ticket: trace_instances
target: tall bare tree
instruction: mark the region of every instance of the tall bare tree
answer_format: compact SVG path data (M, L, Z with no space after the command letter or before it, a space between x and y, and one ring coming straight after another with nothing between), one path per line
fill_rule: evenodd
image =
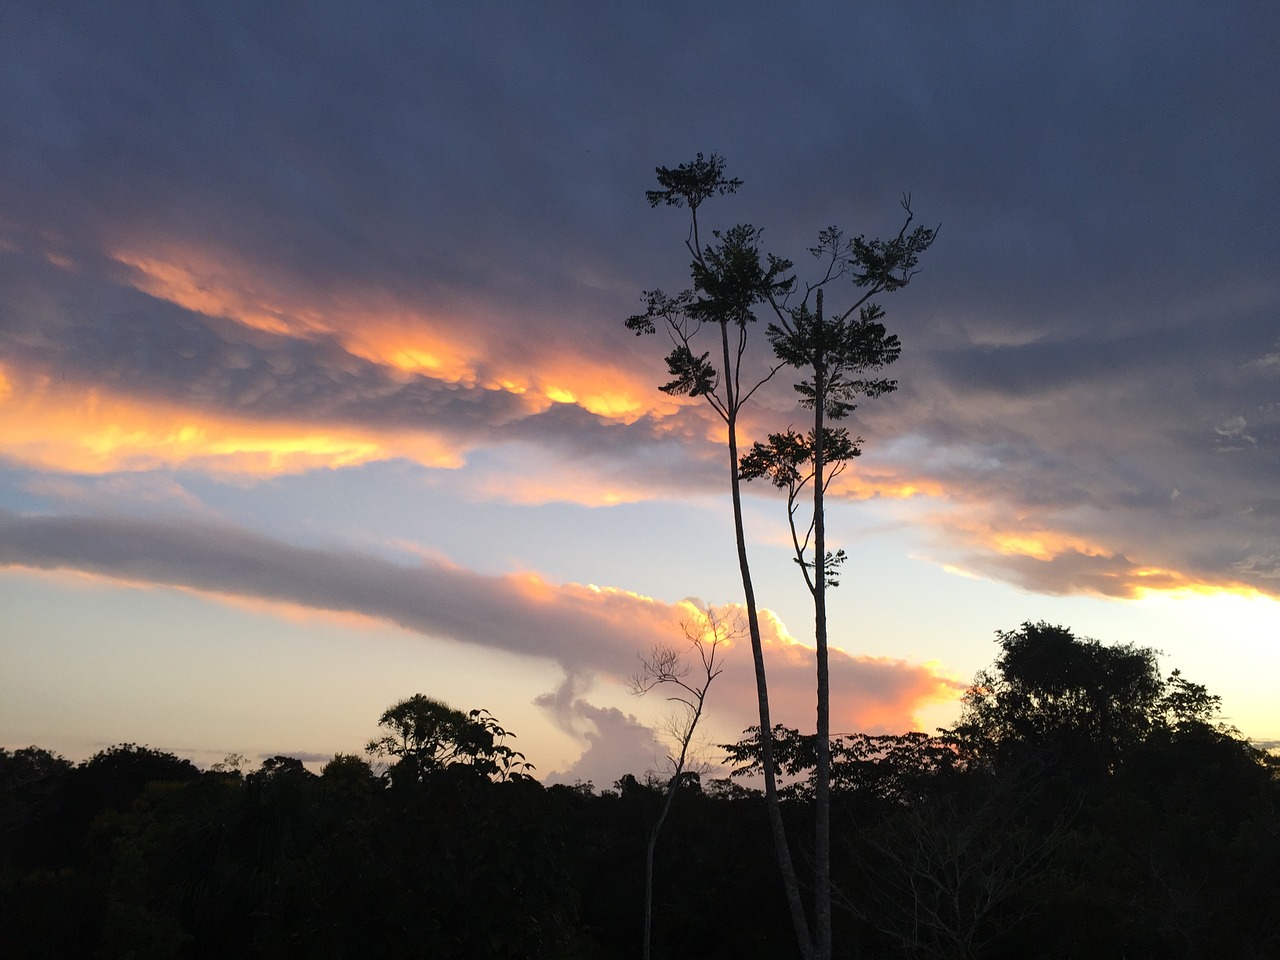
M648 838L646 859L643 957L649 960L651 951L654 857L659 834L685 775L695 734L704 712L709 688L723 668L719 660L720 645L742 635L741 624L726 613L708 606L698 619L681 623L687 645L684 650L660 644L641 657L641 667L631 680L631 691L639 696L661 687L675 708L668 719L666 731L672 740L675 750L667 759L671 769L662 806Z

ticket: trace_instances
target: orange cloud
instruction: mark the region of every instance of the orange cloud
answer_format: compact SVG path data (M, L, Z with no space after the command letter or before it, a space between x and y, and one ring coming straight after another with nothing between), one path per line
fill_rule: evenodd
M919 727L917 713L931 705L954 702L968 685L935 662L917 664L892 658L852 654L834 646L830 650L832 729L847 732L902 732ZM796 640L772 611L762 610L760 616L774 721L803 729L813 730L815 709L814 694L816 660L813 648ZM754 677L750 671L749 652L744 648L739 668L748 671L737 678L738 696L745 712L755 696Z
M1088 594L1126 599L1140 599L1151 595L1216 594L1261 595L1254 587L1227 577L1201 575L1191 571L1181 571L1132 559L1125 552L1074 532L1049 526L1045 521L1024 516L1016 522L984 516L970 503L963 514L956 512L934 513L925 520L940 530L944 539L961 543L968 553L965 559L945 564L947 570L969 576L991 573L1029 589L1052 594Z
M502 576L503 586L547 615L563 616L584 624L606 644L618 645L608 664L596 668L615 682L626 682L638 665L637 655L647 653L654 643L684 650L686 623L695 630L705 617L703 606L691 599L667 602L623 589L573 583L555 584L532 572ZM841 731L900 732L918 727L917 712L934 704L954 702L967 686L936 663L918 664L892 658L850 654L836 647L831 648L832 721ZM774 721L802 728L814 728L815 649L794 638L778 615L767 608L758 611ZM757 696L752 654L745 626L745 610L738 604L718 608L728 618L741 620L741 631L723 642L723 671L711 693L710 706L725 737L758 723Z
M1210 581L1188 577L1174 571L1151 567L1141 567L1133 571L1132 597L1139 599L1154 595L1178 597L1190 596L1211 597L1237 597L1253 600L1273 600L1277 598L1249 585L1227 580Z
M1081 538L1061 531L1043 529L1021 530L1004 529L987 531L987 543L990 548L1005 556L1025 556L1040 560L1050 560L1069 551L1092 557L1107 557L1112 555L1104 547Z
M881 468L862 468L860 462L856 461L839 474L829 487L830 495L858 500L879 499L902 500L924 497L943 498L946 491L942 484L927 478L905 478Z
M656 391L645 374L576 354L566 357L513 344L505 356L503 342L483 336L483 326L467 316L444 314L402 301L378 289L317 292L299 289L288 280L264 275L261 268L239 261L234 255L177 245L160 249L121 246L111 256L129 269L128 281L139 291L203 314L232 320L252 328L295 337L332 336L352 355L406 374L427 376L448 383L497 389L525 397L531 413L541 411L556 403L572 403L604 418L630 424L647 413L663 415L674 412L682 403Z
M150 469L161 466L191 466L223 473L265 475L303 471L319 467L343 467L391 457L407 457L432 467L458 467L461 463L459 450L443 441L422 434L383 432L280 422L235 420L163 404L142 402L117 396L100 388L90 390L64 385L48 377L20 378L0 366L0 452L28 466L84 474Z
M117 262L132 269L128 279L135 288L151 296L174 303L188 310L206 315L232 319L252 328L274 333L298 335L324 331L325 327L321 317L308 310L298 310L295 305L287 306L267 291L267 286L260 281L250 279L246 267L194 249L173 250L162 253L124 248L110 253Z
M1017 517L1013 522L1006 518L990 516L990 512L968 503L963 509L932 513L926 519L932 524L942 528L953 537L957 536L967 543L984 551L1007 557L1018 557L1047 561L1070 552L1090 557L1110 557L1114 555L1107 548L1080 536L1046 526L1036 519L1026 516Z

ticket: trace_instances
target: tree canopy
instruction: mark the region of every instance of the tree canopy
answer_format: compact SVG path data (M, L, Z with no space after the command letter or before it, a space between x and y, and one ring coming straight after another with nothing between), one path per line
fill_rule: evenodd
M475 957L619 960L640 955L646 852L669 792L652 772L623 776L612 790L542 785L531 778L482 775L444 741L464 714L429 698L410 698L389 710L402 726L382 727L405 759L421 749L435 766L412 765L413 781L379 774L360 756L336 755L317 777L300 759L278 756L202 770L161 750L125 744L74 765L39 747L0 751L0 940L14 956L205 958ZM1135 674L1159 681L1109 767L1093 766L1092 739L1062 740L1051 723L1015 722L1012 709L960 732L843 735L832 740L832 870L835 941L863 956L983 960L1117 960L1222 957L1262 960L1280 955L1280 785L1275 764L1216 719L1218 699L1176 672L1163 679L1146 648L1111 647L1033 623L999 635L1001 656L970 692L1055 716L1081 671L1125 690ZM742 782L702 781L685 771L676 785L680 815L669 818L654 857L653 957L793 958L798 952L787 907L778 899L771 841L760 829L762 797ZM790 785L782 793L783 822L796 838L813 815L814 735L778 729L771 740ZM753 732L729 752L746 767L758 761L761 739ZM1099 732L1093 715L1112 706L1099 694L1079 701L1077 717ZM1054 755L1054 763L1029 761L1036 744ZM725 904L752 923L725 922Z
M1184 722L1212 711L1212 702L1193 703L1197 689L1177 675L1168 681L1161 676L1156 650L1131 644L1107 645L1093 639L1076 637L1070 629L1042 622L1022 624L1017 630L996 632L1000 651L992 668L980 672L964 698L961 719L949 733L973 758L991 762L1038 757L1049 763L1069 763L1075 772L1107 773L1154 729L1174 717Z
M464 713L426 695L416 694L389 707L379 718L378 725L386 732L370 741L366 749L374 757L393 757L392 777L401 781L414 780L451 766L463 766L478 774L495 779L525 776L534 768L525 761L524 755L506 744L505 739L514 736L500 726L486 710L476 709Z

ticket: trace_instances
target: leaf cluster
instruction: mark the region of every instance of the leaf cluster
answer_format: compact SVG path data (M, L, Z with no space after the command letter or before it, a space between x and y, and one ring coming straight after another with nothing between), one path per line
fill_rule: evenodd
M745 481L765 478L787 493L789 526L791 531L796 563L801 566L807 584L811 592L815 589L814 571L817 564L808 558L809 545L814 533L816 518L812 515L807 528L802 534L796 518L802 493L816 477L817 432L811 431L805 435L790 429L781 433L770 434L767 443L754 442L751 450L740 458L739 475ZM825 428L821 430L824 472L822 482L824 492L843 470L848 461L861 454L862 438L851 438L846 428ZM826 586L839 586L838 571L847 558L846 551L824 551L823 577Z
M706 246L690 265L696 297L689 308L692 315L698 321L733 324L740 327L755 320L753 307L785 292L794 282L787 274L792 265L790 261L761 253L762 230L748 224L738 224L725 231L712 231L714 242Z
M715 153L706 158L700 151L693 161L670 168L661 166L654 168L662 190L646 190L645 195L651 207L663 205L696 209L702 202L714 195L734 194L743 182L737 178L724 177L725 160Z
M705 397L722 418L728 420L751 393L772 376L773 370L754 388L744 391L739 384L740 365L745 349L747 325L756 320L755 307L787 295L794 286L790 261L762 252L760 230L749 224L738 224L728 229L711 231L712 241L704 246L699 239L697 208L712 195L735 193L743 181L725 177L723 158L698 154L694 161L671 168L655 168L662 189L645 192L651 206L688 207L691 212L690 234L685 244L691 255L690 272L692 287L672 296L657 288L643 292L644 311L626 318L625 326L639 336L665 329L673 345L665 360L671 379L659 388L674 396ZM710 360L710 352L694 349L694 340L705 323L720 330L725 352L723 367ZM729 330L737 330L737 347L729 347Z
M812 409L817 401L817 377L821 376L825 417L845 420L856 408L856 401L863 397L873 398L897 390L897 380L869 375L896 361L901 356L901 344L897 334L889 334L881 321L885 311L875 303L860 306L856 317L829 317L802 304L789 311L789 323L785 326L775 323L769 325L768 334L776 355L787 365L808 371L816 371L794 385L803 405Z
M777 487L792 492L797 492L812 480L816 443L814 430L805 435L790 429L784 432L769 434L767 444L755 440L751 450L740 459L740 475L745 481L767 478ZM861 455L862 438L851 438L846 428L824 428L822 432L823 460L828 465L840 464Z
M857 398L878 396L896 390L897 381L879 377L866 377L900 358L901 346L897 336L888 334L882 322L884 311L872 298L883 293L892 293L907 285L918 270L919 257L933 244L938 229L919 227L907 232L914 218L907 195L901 201L907 217L896 237L869 240L863 235L848 238L840 228L832 225L819 232L817 245L808 251L825 266L821 277L806 286L801 303L789 307L787 297L771 300L777 319L769 328L769 338L779 359L809 375L794 386L805 405L812 409L821 393L825 416L840 420L854 412ZM823 289L840 280L848 281L858 293L842 310L823 312ZM815 304L810 306L810 296L814 294Z
M908 284L918 271L919 256L933 244L938 228L917 227L908 234L908 228L913 220L910 196L905 194L900 203L909 216L898 235L888 240L878 239L867 240L864 235L848 238L838 226L830 226L819 232L817 245L808 249L812 256L828 264L825 282L830 279L847 278L858 288L868 288L878 291L893 292Z

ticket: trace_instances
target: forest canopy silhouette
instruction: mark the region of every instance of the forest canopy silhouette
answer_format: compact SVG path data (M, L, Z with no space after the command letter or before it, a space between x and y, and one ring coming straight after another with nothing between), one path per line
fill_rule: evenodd
M76 765L38 747L0 751L0 939L19 957L633 957L640 947L645 846L664 799L662 771L637 771L598 791L593 784L544 786L532 777L495 717L415 695L387 708L366 756L336 755L316 775L299 759L272 756L251 770L238 757L203 771L171 753L133 744L113 746ZM1280 946L1275 890L1280 882L1280 765L1219 718L1219 698L1177 671L1163 676L1154 649L1102 643L1043 622L996 634L1000 653L969 690L958 722L934 733L839 736L832 740L834 935L854 955L884 957L1270 957ZM653 956L785 957L797 951L752 774L760 764L758 730L725 747L731 777L681 776L655 858ZM780 806L800 857L813 801L814 736L776 727L771 741L785 779Z

